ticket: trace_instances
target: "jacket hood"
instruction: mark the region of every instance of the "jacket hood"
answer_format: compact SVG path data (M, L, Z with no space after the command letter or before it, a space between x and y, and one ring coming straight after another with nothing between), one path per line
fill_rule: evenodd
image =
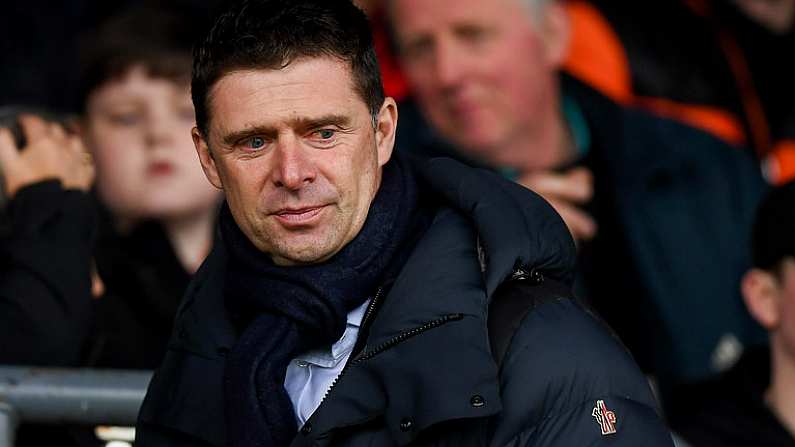
M561 217L545 200L535 193L490 171L483 169L474 169L450 158L436 158L419 165L420 176L448 205L471 219L478 236L482 257L486 290L489 296L519 267L529 272L535 270L570 285L573 281L576 258L576 248L571 235Z

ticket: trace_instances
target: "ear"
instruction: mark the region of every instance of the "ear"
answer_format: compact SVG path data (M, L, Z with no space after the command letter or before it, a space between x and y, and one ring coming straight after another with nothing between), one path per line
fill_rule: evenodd
M551 68L560 69L569 50L570 40L570 23L568 14L561 2L549 2L544 8L538 30L544 44L547 61Z
M384 101L378 115L375 130L376 146L379 166L383 166L388 162L391 157L394 146L398 120L398 112L395 100L388 96Z
M207 141L197 127L194 127L191 132L194 144L201 164L206 177L212 185L219 189L223 189L223 184L217 168L215 160L209 148Z
M741 283L742 295L749 312L757 322L769 331L774 330L778 327L780 319L780 312L779 308L780 300L780 293L778 280L773 274L765 270L754 268L747 272L743 277Z

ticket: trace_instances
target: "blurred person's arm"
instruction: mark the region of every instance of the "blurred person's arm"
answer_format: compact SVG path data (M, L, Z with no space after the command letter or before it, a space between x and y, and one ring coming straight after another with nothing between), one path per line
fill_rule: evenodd
M92 234L94 230L94 209L91 199L85 192L93 178L93 170L77 137L67 136L61 127L35 118L23 118L21 122L28 144L20 150L7 129L0 129L0 160L4 173L6 190L9 199L0 235L0 363L59 366L78 365L91 325L91 272Z
M561 173L552 171L536 171L521 176L516 181L545 198L562 217L576 241L586 241L592 239L597 233L597 221L587 212L582 207L593 199L593 175L587 168L577 167Z

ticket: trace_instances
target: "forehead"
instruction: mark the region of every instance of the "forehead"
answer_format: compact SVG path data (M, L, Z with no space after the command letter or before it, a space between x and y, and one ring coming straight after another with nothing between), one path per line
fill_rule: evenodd
M211 128L223 131L251 124L268 124L275 125L299 118L320 116L332 114L344 114L367 113L366 104L356 92L349 64L341 60L325 58L306 58L293 61L283 69L255 69L230 72L218 80L211 89L208 104L212 115Z
M446 27L463 24L499 24L509 22L513 19L520 18L529 13L522 5L525 0L391 0L390 12L399 33L410 32L427 32L442 27Z
M170 99L175 97L181 99L189 100L189 84L185 81L181 82L161 77L152 77L144 67L136 66L117 78L111 78L89 94L89 104L97 102L105 103L135 99Z

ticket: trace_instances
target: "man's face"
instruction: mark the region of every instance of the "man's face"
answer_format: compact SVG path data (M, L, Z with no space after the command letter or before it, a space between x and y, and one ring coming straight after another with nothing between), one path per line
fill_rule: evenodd
M194 141L207 175L212 183L223 190L236 223L257 248L266 253L279 265L311 264L324 261L334 255L357 235L365 221L371 203L380 183L381 168L391 157L397 113L394 101L388 98L381 109L375 131L372 118L364 102L355 90L349 66L333 58L307 58L293 61L285 69L236 71L222 77L210 90L208 109L210 121L206 138L194 129Z
M540 24L544 18L534 21L532 17L533 11L518 0L392 0L390 13L395 26L403 66L416 98L427 117L441 134L456 145L486 159L489 151L497 149L524 132L532 131L532 127L540 113L557 113L549 108L551 98L557 96L555 78L562 54L560 38Z
M219 194L206 180L196 159L190 134L195 122L188 86L171 80L149 77L144 67L134 67L120 79L107 82L91 93L87 101L83 135L94 156L97 168L96 185L102 199L117 217L130 219L151 218L184 218L207 210L218 202Z

